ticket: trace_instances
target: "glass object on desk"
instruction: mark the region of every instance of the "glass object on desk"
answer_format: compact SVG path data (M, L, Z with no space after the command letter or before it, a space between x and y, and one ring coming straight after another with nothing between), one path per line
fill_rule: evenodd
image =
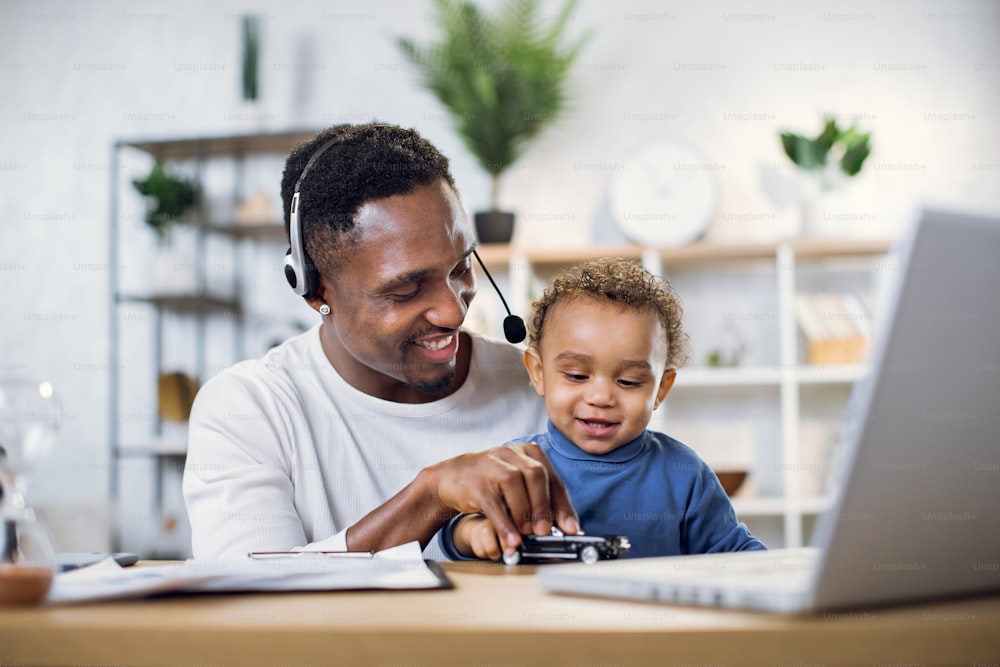
M60 423L61 411L51 385L47 382L33 382L25 380L1 378L0 383L0 605L34 604L44 599L52 583L56 569L56 556L53 542L45 526L27 502L25 492L28 476L47 455L54 441Z

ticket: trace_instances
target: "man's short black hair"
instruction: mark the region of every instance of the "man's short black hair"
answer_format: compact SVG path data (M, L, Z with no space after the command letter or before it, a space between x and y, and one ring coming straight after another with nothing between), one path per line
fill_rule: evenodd
M306 253L320 272L329 275L337 269L343 249L353 241L354 218L362 205L371 200L408 193L416 188L443 179L454 189L455 184L449 169L449 160L414 130L377 122L363 124L343 124L332 127L294 149L287 158L281 186L286 235L289 229L291 200L296 183L307 161L328 140L338 138L312 165L300 187L299 215Z

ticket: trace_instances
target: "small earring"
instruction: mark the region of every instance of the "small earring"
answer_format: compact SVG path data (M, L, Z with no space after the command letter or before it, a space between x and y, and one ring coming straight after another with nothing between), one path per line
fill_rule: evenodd
M330 314L331 310L330 306L325 303L320 306L319 311L321 315L326 316Z

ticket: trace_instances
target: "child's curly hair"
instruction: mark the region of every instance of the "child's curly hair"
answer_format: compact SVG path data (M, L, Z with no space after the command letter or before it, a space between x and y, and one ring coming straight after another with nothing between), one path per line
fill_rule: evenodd
M533 302L529 325L529 345L537 350L541 339L546 315L554 304L569 297L584 296L654 313L663 326L667 338L668 348L667 367L676 369L684 365L689 356L689 339L682 327L683 308L679 297L670 283L664 278L653 275L636 262L620 258L601 258L583 262L558 273L540 297Z

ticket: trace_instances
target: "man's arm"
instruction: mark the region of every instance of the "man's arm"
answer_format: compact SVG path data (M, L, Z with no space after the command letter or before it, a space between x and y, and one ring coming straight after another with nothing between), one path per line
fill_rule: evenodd
M209 380L199 393L191 414L188 457L184 477L184 495L192 527L192 544L195 558L241 557L249 550L283 550L321 545L325 549L378 550L415 540L426 546L440 527L458 512L485 512L509 552L517 548L521 533L548 533L553 518L566 533L574 533L577 523L563 485L540 449L534 444L499 448L452 458L424 469L408 486L347 529L308 545L304 528L293 498L294 491L280 443L287 425L269 392L232 373L222 373Z
M353 550L377 550L415 540L425 547L440 527L459 512L470 513L483 512L499 536L505 553L512 553L520 543L522 534L548 535L554 521L566 534L577 534L578 521L564 486L545 455L535 443L523 445L506 446L452 458L422 470L415 480L384 504L369 513L347 530L347 546Z
M189 427L189 444L183 479L183 492L192 528L192 550L195 558L244 557L250 550L284 550L307 545L301 520L294 506L292 484L282 460L275 409L266 397L232 375L223 373L212 378L201 388L193 406Z

